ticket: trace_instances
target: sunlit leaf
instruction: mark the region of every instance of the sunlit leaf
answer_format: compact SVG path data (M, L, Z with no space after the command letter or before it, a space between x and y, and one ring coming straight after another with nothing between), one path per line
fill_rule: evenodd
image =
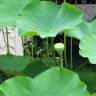
M96 43L95 45L96 39L96 20L94 20L91 22L84 21L79 25L78 25L76 30L66 31L66 35L72 37L74 37L80 40L80 45L79 43L80 52L79 50L80 55L89 59L90 63L95 64L96 64Z
M22 12L25 7L29 4L34 1L37 1L35 0L0 0L0 28L4 27L11 26L15 25L15 23L19 15L21 15Z
M96 20L93 21L89 24L90 25L85 28L87 30L85 31L86 33L82 39L80 41L80 46L79 44L80 51L79 52L81 56L86 57L87 57L92 64L96 64Z
M75 38L79 40L81 40L84 36L84 34L85 36L87 32L86 29L87 27L91 25L86 21L84 20L83 22L76 26L76 29L71 30L67 30L66 33L67 36Z
M42 38L49 37L53 37L57 35L58 33L63 31L66 30L74 29L74 26L78 25L81 21L82 23L82 15L79 9L78 9L71 5L67 3L63 3L61 6L51 2L46 1L42 1L38 3L36 3L33 5L30 4L30 5L25 8L23 12L21 17L18 19L17 23L19 30L19 34L22 36L36 35L40 35Z
M73 73L73 72L66 69L61 69L57 67L54 67L42 73L33 79L28 77L20 76L15 77L11 79L7 80L3 83L0 86L0 91L2 94L2 96L90 96L86 89L86 85L80 81L79 76L78 78L77 74Z

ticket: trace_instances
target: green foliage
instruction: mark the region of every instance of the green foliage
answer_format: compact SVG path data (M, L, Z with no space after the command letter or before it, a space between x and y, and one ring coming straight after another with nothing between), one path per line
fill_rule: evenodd
M32 60L32 61L23 71L23 75L30 76L30 77L34 77L38 75L42 72L46 70L47 69L48 69L46 65L44 64L42 60L38 58L39 59L36 59Z
M96 39L96 20L93 20L86 28L86 32L85 30L86 33L82 39L80 41L80 46L79 44L80 51L79 52L81 56L86 57L87 57L92 64L96 64L96 43L95 45Z
M89 60L92 64L96 64L96 47L95 43L96 39L96 32L95 34L96 28L96 20L93 21L89 23L85 21L83 21L83 16L79 9L78 9L71 5L65 2L63 4L59 5L56 4L52 2L47 1L31 0L0 0L0 28L8 27L10 26L14 26L18 27L19 33L22 36L30 36L28 35L35 36L41 36L42 38L53 37L54 37L59 33L65 31L67 36L69 36L74 37L80 40L80 52L79 52L81 56L89 58ZM8 55L4 56L0 56L0 69L6 72L17 72L21 72L24 74L22 75L27 75L35 78L33 79L29 77L23 76L18 76L13 78L6 81L0 85L0 96L40 96L38 95L45 96L74 96L90 96L88 92L86 90L86 85L80 81L78 76L74 73L66 69L55 67L52 68L46 71L47 67L42 65L43 62L40 60L37 62L31 61L31 58L24 56L15 56ZM89 90L94 87L95 81L96 81L94 77L92 77L96 75L92 72L90 72L86 71L85 74L81 75L81 71L80 74L81 80L85 81L88 85ZM61 65L63 68L63 60L61 57ZM49 57L47 61L50 63ZM88 78L87 81L84 77ZM47 49L49 48L47 45Z
M28 5L24 10L21 16L18 20L17 23L19 30L19 34L22 36L36 35L40 35L42 38L49 37L55 37L58 33L63 31L66 30L74 29L74 26L78 25L81 21L82 23L82 15L79 9L78 9L71 5L67 3L66 2L61 5L61 6L56 4L52 2L44 1L42 1L40 2Z
M6 55L4 56L0 56L0 70L2 70L3 71L14 75L16 71L17 74L17 72L21 72L25 69L27 65L31 63L31 58L27 56L16 56L10 55Z
M80 40L80 44L79 45L80 51L79 52L81 56L86 57L89 59L90 63L95 64L96 64L96 43L95 45L96 37L96 20L94 20L90 22L84 21L79 25L78 25L76 30L67 31L66 34L69 36L74 37Z
M96 93L93 93L92 96L96 96Z
M0 0L0 28L7 27L11 27L9 26L13 27L12 26L16 25L16 20L18 19L21 14L23 10L26 6L34 1L37 1L35 0L5 0L7 1L4 0Z
M62 96L64 95L69 96L90 96L88 92L86 90L86 85L80 81L79 76L78 78L77 74L73 73L73 72L66 69L61 69L58 67L54 67L44 72L33 79L28 77L22 76L18 76L5 81L5 82L0 85L0 92L1 96L40 96L38 95L43 96Z
M96 72L93 72L91 68L87 67L86 69L85 67L80 70L78 71L77 72L81 80L86 83L88 87L88 91L91 93L92 93L96 92Z
M84 36L84 34L85 36L87 32L86 29L88 26L89 28L89 23L87 21L83 20L83 22L76 26L76 29L66 31L66 35L70 37L73 37L79 40L82 40Z

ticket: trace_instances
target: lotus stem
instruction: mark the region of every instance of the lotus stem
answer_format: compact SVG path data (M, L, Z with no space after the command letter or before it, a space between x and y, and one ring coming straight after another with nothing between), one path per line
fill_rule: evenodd
M46 44L47 56L47 64L49 60L49 46L48 37L46 40Z
M34 57L34 37L32 37L32 45L31 43L32 47L32 61Z
M54 38L51 38L51 43L53 55L54 60L55 58L55 53L53 45L54 45Z
M6 34L7 46L7 54L9 55L10 54L9 49L9 39L8 28L6 26Z
M60 58L60 67L63 68L63 55L61 53Z
M22 41L23 51L24 54L24 39L25 38L21 37Z
M67 54L66 47L66 34L64 32L64 43L65 47L64 54L64 59L66 67L69 65L67 65L67 61L66 52Z
M70 69L72 69L73 65L73 47L72 42L73 40L71 36L70 47Z
M25 50L26 51L28 56L30 56L30 52L27 45L28 45L27 42L27 40L25 40L26 47Z

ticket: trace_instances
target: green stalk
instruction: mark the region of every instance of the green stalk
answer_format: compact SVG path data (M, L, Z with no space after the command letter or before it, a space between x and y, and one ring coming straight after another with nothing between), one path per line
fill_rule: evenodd
M32 52L32 61L34 57L34 37L32 37L32 46L31 44Z
M67 61L66 52L67 54L66 47L66 34L64 32L64 43L65 47L64 52L64 59L66 67L69 65L67 65Z
M21 40L22 38L22 44L24 50L24 41L22 36Z
M74 68L73 67L73 40L71 36L70 47L70 69ZM77 4L77 0L75 0L75 6Z
M67 60L66 54L67 56L66 52L67 54L66 47L66 34L64 32L64 43L65 47L64 52L64 59L66 67L68 67ZM63 1L66 2L66 0Z
M26 52L28 56L30 56L30 52L28 48L27 46L25 49L24 47L24 49ZM27 43L27 40L25 40L26 47L28 44Z
M47 64L49 60L49 46L48 37L46 40L46 44L47 56Z
M6 26L6 33L7 45L7 54L9 55L10 54L9 49L9 37L8 32L8 28Z
M73 53L72 55L73 51L73 47L72 42L73 40L71 36L70 47L70 69L72 69L73 65Z
M55 52L54 47L52 47L53 57L55 60ZM54 38L51 38L51 46L54 46Z
M60 58L60 67L63 68L63 55L61 53Z
M22 36L22 40L23 52L24 53L24 50L28 55L28 51L25 47L24 49L24 38ZM25 55L26 54L24 54L24 55Z

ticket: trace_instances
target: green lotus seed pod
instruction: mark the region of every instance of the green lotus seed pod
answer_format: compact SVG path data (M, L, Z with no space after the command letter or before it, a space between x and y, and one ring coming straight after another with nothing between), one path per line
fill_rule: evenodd
M64 49L64 44L62 43L56 43L54 46L55 49L58 53L60 55L63 53Z

